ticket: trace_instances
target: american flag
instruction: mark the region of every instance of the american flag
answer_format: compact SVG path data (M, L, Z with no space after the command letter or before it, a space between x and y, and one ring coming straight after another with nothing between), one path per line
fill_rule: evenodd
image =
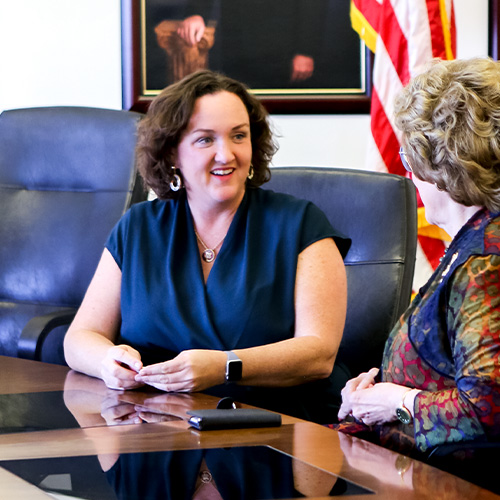
M373 73L373 84L371 102L371 136L369 140L367 160L370 169L402 175L407 175L398 154L402 139L401 132L395 127L393 119L393 104L395 96L412 77L420 72L425 64L433 58L454 59L456 52L456 32L453 0L351 0L351 24L366 44L375 54ZM414 284L415 291L426 282L442 255L449 237L446 233L435 226L431 226L426 222L424 209L419 198L419 210L418 217L419 237Z

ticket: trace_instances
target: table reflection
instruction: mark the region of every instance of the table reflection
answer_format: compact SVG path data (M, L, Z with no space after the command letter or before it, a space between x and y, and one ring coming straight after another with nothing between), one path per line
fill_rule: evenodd
M187 411L196 409L215 408L218 400L214 397L199 393L167 393L151 388L143 388L131 391L120 391L109 389L100 381L75 372L70 372L66 379L64 390L64 403L81 427L85 428L104 425L108 426L176 421L188 421Z
M300 462L282 453L266 446L241 447L123 454L116 457L108 470L102 471L102 457L71 457L63 459L40 459L0 462L0 466L52 494L62 494L92 500L109 500L164 499L180 500L187 499L268 499L305 498L309 496L299 485L309 483L322 484L329 489L322 492L321 496L343 496L353 494L366 494L371 492L339 479L334 475ZM298 468L303 476L297 481Z
M408 494L415 494L417 498L429 498L429 491L433 492L431 498L438 498L442 500L455 500L459 498L474 498L477 491L476 486L461 479L451 474L447 474L434 467L430 467L422 462L393 452L385 448L375 446L365 441L338 432L341 448L347 463L362 474L368 474L381 481L386 485L391 485L400 489L400 498L404 498Z
M29 432L49 430L74 428L79 426L77 421L64 403L62 391L52 391L54 392L7 394L0 394L0 434L4 434L22 432Z
M92 427L165 422L172 421L187 420L186 412L194 409L215 408L218 399L202 394L168 394L152 388L135 391L119 391L108 389L102 381L71 371L66 378L64 391L0 394L0 434Z

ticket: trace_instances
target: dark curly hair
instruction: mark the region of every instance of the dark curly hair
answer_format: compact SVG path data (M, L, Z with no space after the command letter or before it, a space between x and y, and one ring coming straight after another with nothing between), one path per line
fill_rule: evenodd
M152 102L144 119L140 121L138 128L137 159L139 171L144 180L145 187L153 190L160 200L172 198L179 194L170 190L169 184L172 179L173 171L172 167L174 155L182 136L188 125L194 109L195 103L200 97L225 91L237 95L246 107L249 116L252 150L253 179L247 179L247 187L259 187L271 178L269 164L277 148L272 135L267 112L259 100L248 91L244 84L218 73L208 70L201 70L190 75L164 89Z
M421 180L435 184L439 189L447 191L453 200L465 206L483 206L494 212L500 211L500 63L487 58L474 58L468 60L432 61L424 72L413 78L398 96L395 103L395 123L403 133L404 148L415 175Z

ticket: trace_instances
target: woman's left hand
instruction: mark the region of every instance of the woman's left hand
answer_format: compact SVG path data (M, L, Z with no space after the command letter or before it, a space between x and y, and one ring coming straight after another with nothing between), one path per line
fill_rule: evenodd
M385 382L376 384L360 390L356 390L356 386L349 381L346 386L342 391L342 404L338 415L340 420L344 419L347 415L351 415L357 420L367 425L375 425L387 423L397 420L396 410L400 405L404 394L408 391L407 387Z
M163 391L170 392L190 392L201 391L210 387L224 383L225 379L225 368L227 356L223 351L209 350L193 350L183 351L171 360L142 368L135 378L136 382L140 382L151 386Z

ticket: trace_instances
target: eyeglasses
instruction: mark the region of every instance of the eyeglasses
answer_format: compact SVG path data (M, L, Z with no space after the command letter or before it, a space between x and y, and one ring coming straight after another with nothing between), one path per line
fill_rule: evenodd
M400 147L399 153L401 161L404 167L408 172L413 173L413 172L412 168L407 159L406 154L403 148L404 147Z

